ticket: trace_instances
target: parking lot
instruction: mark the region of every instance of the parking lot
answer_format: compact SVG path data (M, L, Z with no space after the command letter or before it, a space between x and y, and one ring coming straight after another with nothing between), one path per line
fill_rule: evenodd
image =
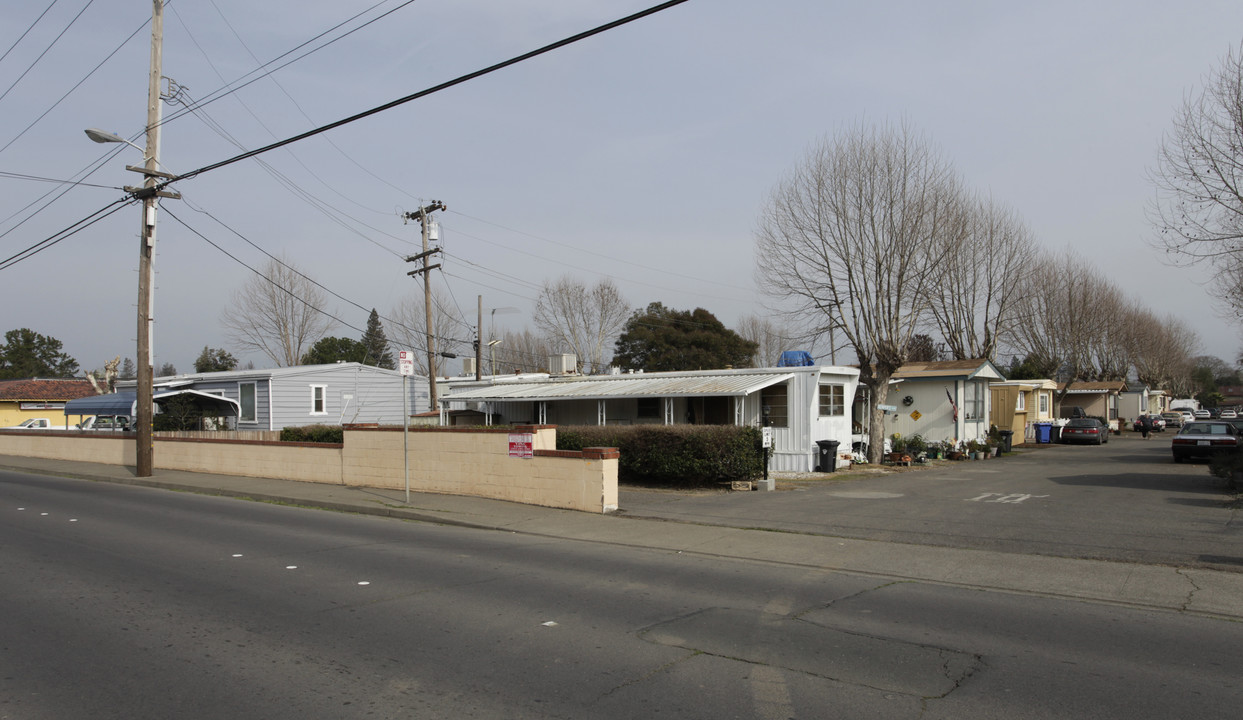
M1209 567L1243 572L1243 530L1233 498L1202 461L1174 464L1170 450L1171 432L1153 434L1147 441L1127 432L1103 446L1046 445L1020 449L1013 455L980 461L942 461L933 466L902 472L879 468L778 480L776 492L669 492L622 488L621 512L631 515L741 527L762 527L777 531L1054 556Z

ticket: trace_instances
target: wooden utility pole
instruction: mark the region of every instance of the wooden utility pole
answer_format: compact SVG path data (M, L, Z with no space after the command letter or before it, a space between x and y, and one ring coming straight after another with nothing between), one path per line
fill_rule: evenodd
M482 295L478 296L478 311L477 328L475 342L475 355L476 359L475 363L476 367L475 379L480 382L482 378L481 366L482 356L481 352L482 344Z
M153 318L153 261L156 233L157 194L156 190L158 157L160 144L162 53L163 0L153 0L152 37L150 59L145 158L143 169L145 180L142 190L134 195L142 198L142 220L140 230L140 248L137 326L137 384L135 418L136 422L136 474L139 478L152 476L154 461L153 432L154 403L153 398L153 363L151 341Z
M443 212L447 207L437 200L415 211L402 215L405 220L417 220L421 223L422 253L405 258L406 262L422 261L422 267L406 273L411 276L423 274L425 301L425 321L430 398L431 410L438 410L436 359L432 319L430 279L430 270L440 267L440 264L428 265L430 255L440 252L439 248L429 248L430 228L431 224L430 213L438 210Z

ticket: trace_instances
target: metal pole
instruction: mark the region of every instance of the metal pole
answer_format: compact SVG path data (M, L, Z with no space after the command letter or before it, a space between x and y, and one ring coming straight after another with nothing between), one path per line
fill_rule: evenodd
M154 460L153 433L153 364L151 342L153 319L153 261L156 237L157 198L154 192L143 198L140 236L139 279L137 321L137 351L136 456L136 476L147 477L152 475ZM153 0L152 35L148 97L145 162L146 175L143 189L155 188L160 138L163 0Z
M409 404L408 375L402 374L403 386L403 463L405 479L405 490L406 504L410 504L410 491L408 457L408 434Z

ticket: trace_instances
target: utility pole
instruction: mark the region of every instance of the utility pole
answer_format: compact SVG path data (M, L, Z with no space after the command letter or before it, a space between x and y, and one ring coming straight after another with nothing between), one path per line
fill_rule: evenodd
M478 296L478 310L477 329L475 341L476 373L475 381L481 381L482 377L481 366L482 328L482 295Z
M410 277L422 273L424 282L425 318L430 400L431 410L438 410L438 404L436 374L436 356L432 320L430 277L430 270L440 267L440 264L428 265L429 258L434 254L440 252L440 248L430 249L429 242L431 221L429 213L446 210L446 206L437 200L413 212L403 214L405 220L415 220L420 221L423 253L405 258L406 262L422 261L421 267L407 273Z
M157 196L178 197L175 193L156 190L157 177L173 177L157 170L160 142L162 55L163 0L153 0L152 37L150 59L145 158L143 168L126 166L128 170L144 173L145 181L142 188L124 188L142 201L142 220L140 228L140 246L137 324L137 392L135 413L136 417L136 474L139 478L152 476L154 461L153 432L153 364L151 338L153 327L153 260L156 237Z

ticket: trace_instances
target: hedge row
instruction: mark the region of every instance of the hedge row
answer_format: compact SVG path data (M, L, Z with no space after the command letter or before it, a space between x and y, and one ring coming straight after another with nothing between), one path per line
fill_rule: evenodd
M620 451L619 482L636 485L691 487L711 486L721 482L753 479L762 475L764 467L761 446L761 434L758 428L748 427L705 425L635 425L631 426L557 426L557 450L581 450L586 447L616 447Z
M311 425L286 427L281 430L280 440L286 442L323 443L334 443L339 444L343 443L343 427L318 424L320 425Z

